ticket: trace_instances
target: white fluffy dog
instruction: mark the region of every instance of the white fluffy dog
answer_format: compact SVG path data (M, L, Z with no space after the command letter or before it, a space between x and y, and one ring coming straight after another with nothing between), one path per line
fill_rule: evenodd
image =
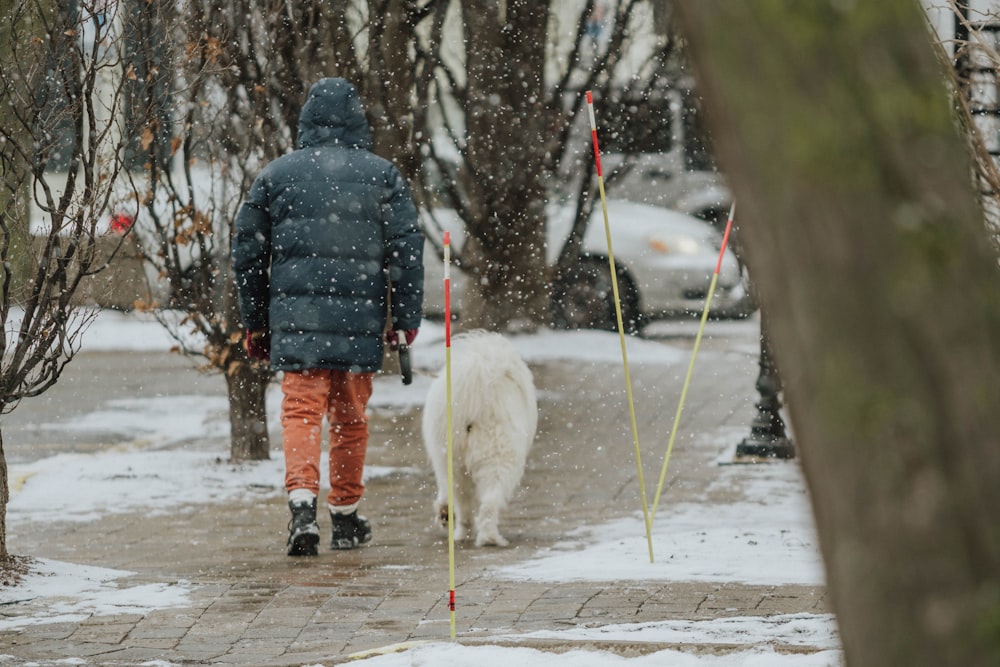
M498 531L499 514L508 504L522 477L528 453L534 439L538 418L536 393L531 373L513 345L501 335L482 331L475 331L455 336L452 340L451 356L454 500L455 540L464 539L474 510L475 544L505 546L509 543ZM448 512L446 376L443 370L430 387L424 407L422 426L424 443L435 472L438 490L434 506L435 521L447 528Z

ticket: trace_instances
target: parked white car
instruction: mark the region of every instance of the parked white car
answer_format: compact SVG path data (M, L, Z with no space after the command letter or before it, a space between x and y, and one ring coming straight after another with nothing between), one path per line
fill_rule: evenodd
M708 223L692 216L665 208L621 200L609 200L608 216L626 331L636 332L652 320L702 314L721 248L722 236ZM582 255L572 269L554 279L552 301L552 325L561 328L617 329L603 212L597 205L584 238ZM747 291L746 276L732 251L726 248L709 314L717 318L745 318L757 308ZM429 240L425 252L426 281L425 312L431 315L443 315L443 264ZM570 230L572 210L560 209L549 212L547 259L553 265ZM453 210L436 210L435 219L452 234L452 245L460 252L462 240L462 224ZM464 293L462 272L453 266L451 273L453 312L460 314Z

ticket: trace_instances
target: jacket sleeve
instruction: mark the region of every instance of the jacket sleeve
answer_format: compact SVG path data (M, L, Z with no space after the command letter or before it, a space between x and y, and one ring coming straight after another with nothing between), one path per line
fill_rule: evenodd
M386 242L386 258L391 284L391 328L398 330L417 329L421 324L424 281L423 255L424 238L418 224L418 217L409 188L399 171L394 166L388 175L389 198L385 206Z
M237 290L242 322L247 330L264 330L268 329L269 289L269 277L271 254L271 222L269 213L266 180L262 175L257 177L247 198L242 204L236 216L234 237L232 243L232 262Z

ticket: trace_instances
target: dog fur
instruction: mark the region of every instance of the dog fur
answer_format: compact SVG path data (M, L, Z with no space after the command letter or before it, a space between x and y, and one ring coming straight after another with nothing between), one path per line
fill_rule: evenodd
M537 399L532 374L510 341L499 334L477 331L452 337L451 362L455 540L465 540L470 522L474 528L476 546L492 545L505 546L509 543L499 532L499 514L507 506L520 483L537 427ZM434 508L434 521L447 528L448 513L446 376L443 370L430 386L424 407L422 421L423 440L435 473L438 488Z

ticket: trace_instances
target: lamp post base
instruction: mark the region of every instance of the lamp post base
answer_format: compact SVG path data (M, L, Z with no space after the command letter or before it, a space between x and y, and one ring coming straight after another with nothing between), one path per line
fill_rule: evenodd
M792 442L786 438L782 438L774 440L755 440L747 438L737 445L735 455L735 462L758 462L769 459L793 459L796 455L795 448Z
M796 458L794 443L786 436L785 425L780 415L781 403L780 396L782 385L780 377L771 359L769 345L762 319L761 334L761 350L759 362L760 371L756 384L760 399L755 405L758 412L751 425L750 434L737 445L734 463L754 463L777 459L785 460Z

